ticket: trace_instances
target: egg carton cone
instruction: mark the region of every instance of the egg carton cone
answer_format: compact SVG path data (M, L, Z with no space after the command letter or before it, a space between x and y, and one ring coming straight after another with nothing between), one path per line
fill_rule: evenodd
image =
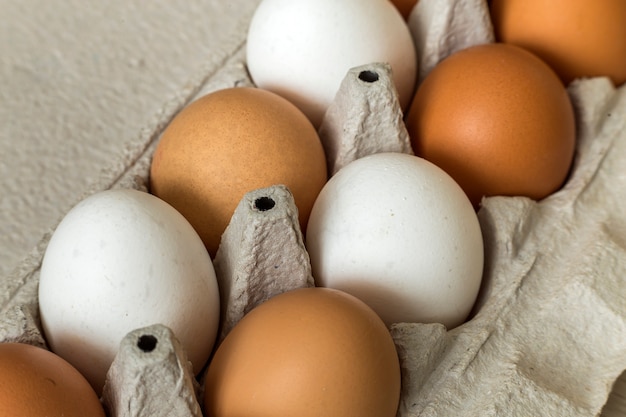
M386 63L373 63L350 69L344 78L337 94L324 115L318 132L325 151L329 176L333 175L343 167L354 160L371 154L383 152L395 152L413 154L408 133L403 120L399 99L393 83L391 66Z
M119 350L108 372L102 395L102 401L108 416L126 417L179 416L202 417L202 411L197 399L200 394L199 384L194 377L192 367L181 344L169 328L160 324L156 324L129 332L121 342Z
M281 184L270 187L251 191L243 197L223 235L214 260L214 265L220 291L221 323L217 343L220 343L245 314L263 302L274 296L292 289L310 287L314 286L309 257L305 247L298 219L298 211L293 196L287 187Z
M605 78L573 81L568 90L576 111L578 136L576 157L568 180L562 189L539 202L521 197L490 197L483 200L478 215L485 242L485 267L482 288L471 318L458 328L446 329L442 324L396 323L390 327L402 366L402 394L397 417L430 416L599 416L615 381L626 367L626 179L626 85L617 89ZM312 284L309 262L289 190L280 184L245 195L230 223L214 261L221 288L223 308L220 339L250 309L277 293ZM197 380L175 335L164 326L156 325L131 331L124 339L108 374L102 400L110 416L201 416L202 380ZM332 174L351 161L376 152L411 152L394 88L389 84L390 70L383 62L350 69L319 130L329 157L329 169ZM477 44L494 42L486 2L477 0L420 0L408 19L418 52L421 81L438 62L457 50ZM89 193L114 188L130 188L147 191L150 159L161 133L173 115L193 98L221 88L253 85L246 71L243 47L210 77L198 76L193 89L171 99L161 115L95 183ZM8 278L0 281L0 342L21 342L47 347L39 319L37 293L40 266L52 229ZM283 262L278 277L272 269L278 260ZM284 245L285 256L275 256ZM371 111L356 111L371 105Z

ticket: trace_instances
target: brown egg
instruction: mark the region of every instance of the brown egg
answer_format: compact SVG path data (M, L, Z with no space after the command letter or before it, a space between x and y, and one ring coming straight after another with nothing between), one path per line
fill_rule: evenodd
M151 167L151 192L172 205L185 216L199 234L212 256L216 253L222 234L229 222L236 207L247 191L278 184L285 184L292 193L299 212L300 225L304 232L313 202L327 179L326 161L322 145L315 129L303 113L287 100L271 92L255 88L230 88L211 93L190 104L175 117L165 131L155 151Z
M400 366L393 339L380 318L359 299L338 290L323 288L304 288L290 291L274 297L248 313L227 336L216 352L207 372L204 405L209 417L255 416L260 417L288 416L309 417L343 417L348 416L371 417L395 417L400 395Z
M417 4L418 0L390 0L398 10L405 19L406 21L409 17L411 12L415 6Z
M67 362L53 353L44 349L25 344L13 343L1 343L0 348L0 416L38 417L43 416L85 417L105 417L104 410L97 395L84 377L73 367Z
M497 40L521 46L535 53L553 67L566 84L578 77L609 76L616 85L620 85L626 81L626 0L604 0L598 1L578 0L491 0L491 14Z
M533 54L516 46L501 44L487 44L464 49L443 60L426 78L418 90L406 119L407 126L415 153L439 166L454 178L464 190L474 205L478 205L483 196L505 195L510 196L525 196L535 199L542 199L560 188L568 174L575 148L575 122L573 108L566 90L552 69Z

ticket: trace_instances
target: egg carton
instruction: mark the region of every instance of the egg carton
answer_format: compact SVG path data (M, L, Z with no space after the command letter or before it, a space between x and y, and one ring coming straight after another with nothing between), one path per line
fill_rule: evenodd
M538 202L524 197L491 197L483 199L478 215L485 242L485 265L482 288L469 321L449 331L441 324L397 323L390 327L402 367L402 393L397 417L428 416L595 416L601 412L614 382L626 367L626 243L626 85L616 89L607 78L577 80L567 87L577 116L577 150L570 177L561 190ZM303 242L292 197L287 187L277 185L248 193L238 205L214 260L222 301L220 341L245 313L275 294L313 284L309 259ZM159 324L134 330L124 338L108 374L101 399L109 416L201 416L202 381L193 375L184 350L170 329ZM377 152L411 152L388 65L381 62L350 69L319 130L331 174L355 159ZM494 41L485 1L477 0L420 0L408 19L418 53L420 82L441 59L462 48ZM37 293L40 266L51 231L6 281L0 282L0 341L17 341L47 348L39 321ZM112 188L130 188L147 191L150 160L159 136L150 134L128 149L125 157L89 193ZM246 71L242 48L196 92L196 97L221 88L253 85ZM274 267L278 256L283 262L279 272ZM182 99L171 106L181 108L186 103ZM165 127L165 122L154 126L158 133Z

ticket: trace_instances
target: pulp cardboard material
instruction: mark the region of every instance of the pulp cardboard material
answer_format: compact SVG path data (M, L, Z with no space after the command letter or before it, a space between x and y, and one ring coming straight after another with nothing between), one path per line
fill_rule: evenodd
M192 367L181 344L170 329L160 324L144 327L128 333L122 341L117 355L108 372L102 396L102 402L109 416L124 417L140 417L177 416L202 417L202 411L197 399L200 393L200 387L193 374Z
M298 220L298 211L291 193L285 185L276 185L271 187L251 191L243 197L222 237L214 262L221 298L221 328L218 343L222 341L235 324L248 312L271 297L292 289L310 287L314 285L308 253L305 248Z
M384 63L373 63L353 68L348 71L333 102L332 102L325 114L318 132L326 153L328 170L331 176L348 163L366 155L383 152L396 152L412 154L409 136L402 117L403 113L393 83L391 65Z

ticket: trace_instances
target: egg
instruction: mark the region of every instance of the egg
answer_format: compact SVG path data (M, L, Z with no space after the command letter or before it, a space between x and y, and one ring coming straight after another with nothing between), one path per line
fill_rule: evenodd
M215 256L223 233L230 221L236 207L246 193L253 190L279 184L287 186L293 195L297 207L301 230L305 230L311 208L316 197L327 179L326 159L320 139L314 127L302 112L287 100L274 93L256 88L239 87L220 90L204 96L183 109L172 121L163 134L155 150L150 172L151 192L169 203L185 216L202 238L211 256Z
M449 328L456 327L466 319L476 299L481 283L484 257L482 234L475 211L464 192L452 178L437 166L419 157L398 153L380 153L361 158L346 165L331 178L319 195L312 210L306 241L316 285L338 289L350 293L367 303L388 324L400 322L442 323Z
M61 221L50 240L43 258L38 295L42 327L51 350L69 362L83 374L99 394L102 390L107 372L117 352L120 342L127 333L138 328L160 323L171 328L184 347L196 373L204 366L213 348L219 322L219 292L212 262L199 236L181 214L165 202L150 194L134 190L108 190L91 195L72 208Z
M351 68L376 62L388 63L392 68L394 81L402 108L406 109L413 95L417 71L417 60L412 37L405 20L389 0L262 0L256 9L249 26L246 51L247 66L254 82L258 87L273 91L287 98L302 110L315 126L319 126L326 110L334 98L344 77Z
M626 82L626 2L622 0L605 0L599 1L577 0L491 0L490 10L496 37L500 41L517 45L530 50L548 63L560 76L564 83L568 83L577 78L603 76L607 76L618 86Z
M410 15L410 14L417 3L418 0L391 0L392 4L397 8L405 19L407 21Z
M348 416L371 417L395 417L399 402L401 378L399 361L393 340L381 319L361 301L341 291L322 288L303 288L289 291L273 297L248 313L233 329L218 348L206 374L204 404L208 416L215 417L255 416L342 417Z
M437 65L425 79L417 91L406 120L407 127L415 153L441 167L459 183L477 208L483 196L523 196L539 200L557 191L567 178L575 150L576 132L574 110L566 89L552 69L535 55L517 46L497 43L470 47L453 54Z
M0 415L5 416L35 417L48 416L82 417L86 416L95 417L105 417L105 413L97 395L85 378L69 363L53 353L42 348L20 343L0 343Z

